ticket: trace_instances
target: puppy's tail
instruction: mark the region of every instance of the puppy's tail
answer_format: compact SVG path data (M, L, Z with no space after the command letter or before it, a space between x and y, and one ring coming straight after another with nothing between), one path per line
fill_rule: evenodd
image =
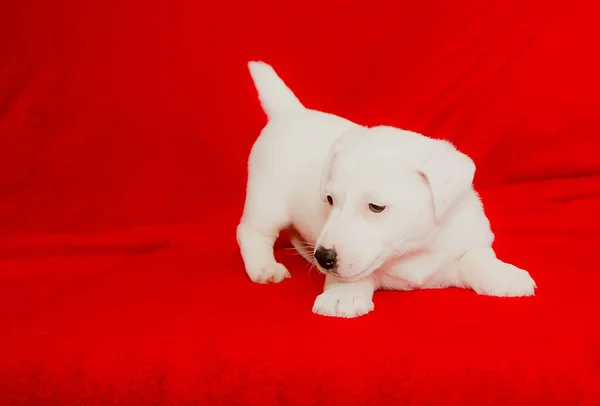
M252 61L247 64L253 80L263 109L268 118L283 114L287 114L304 108L304 106L287 86L270 65L260 61Z

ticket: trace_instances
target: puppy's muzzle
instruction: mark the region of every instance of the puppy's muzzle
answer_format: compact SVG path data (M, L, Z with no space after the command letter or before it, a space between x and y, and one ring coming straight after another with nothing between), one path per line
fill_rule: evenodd
M337 254L334 248L328 249L320 245L315 251L314 256L318 263L322 268L328 272L335 273L334 270L337 266Z

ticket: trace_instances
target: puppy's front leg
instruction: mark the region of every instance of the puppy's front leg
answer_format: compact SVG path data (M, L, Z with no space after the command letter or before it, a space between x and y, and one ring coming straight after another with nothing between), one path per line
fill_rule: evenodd
M242 222L237 229L237 238L247 273L252 281L258 283L278 283L290 277L288 270L280 263L276 262L273 251L273 245L278 235L274 232L270 234L260 232L249 224Z
M491 247L481 247L472 249L463 255L459 263L459 277L464 286L472 288L476 293L484 295L503 297L509 297L530 296L534 295L536 284L527 271L520 269L513 265L504 262L498 259L494 251Z
M336 317L352 318L364 315L374 310L374 305L372 300L375 289L374 281L370 278L353 282L344 282L332 275L328 274L325 281L324 292L316 298L313 308L313 312L320 315Z

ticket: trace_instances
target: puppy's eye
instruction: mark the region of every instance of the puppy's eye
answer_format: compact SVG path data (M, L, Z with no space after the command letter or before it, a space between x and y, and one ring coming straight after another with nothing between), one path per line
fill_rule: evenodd
M333 205L333 199L331 195L327 195L326 197L329 204L332 205Z
M376 213L380 213L385 210L386 206L382 206L376 205L372 203L369 204L369 208L372 212Z

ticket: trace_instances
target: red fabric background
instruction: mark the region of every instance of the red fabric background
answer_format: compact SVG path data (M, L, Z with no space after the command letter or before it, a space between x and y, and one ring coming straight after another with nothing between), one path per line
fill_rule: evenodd
M595 216L600 204L600 99L599 14L594 1L361 1L245 2L117 0L11 0L0 2L0 373L0 405L225 405L558 404L600 405L600 343L597 252L600 242L600 222ZM365 124L389 124L454 141L478 163L476 181L496 234L498 255L529 270L540 286L535 298L505 300L481 297L465 290L376 293L376 312L358 320L338 320L311 315L311 306L322 285L322 277L286 251L277 252L294 277L280 285L258 286L247 281L233 234L242 209L247 152L265 121L245 65L251 58L269 61L305 104Z

